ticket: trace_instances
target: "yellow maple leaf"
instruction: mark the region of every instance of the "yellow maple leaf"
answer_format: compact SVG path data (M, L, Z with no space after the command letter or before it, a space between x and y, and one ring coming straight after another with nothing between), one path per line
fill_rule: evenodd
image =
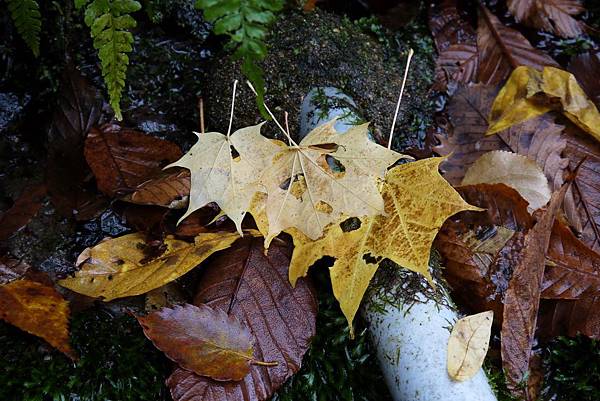
M335 262L330 271L334 293L351 327L353 319L371 279L375 273L381 260L387 258L404 267L419 273L432 280L428 269L431 246L436 235L445 220L454 214L464 210L481 210L466 203L454 189L443 179L438 170L440 164L445 158L430 158L398 166L388 171L381 193L385 202L386 215L362 218L359 227L352 230L344 230L338 222L328 226L323 237L315 241L297 232L291 232L295 247L289 269L290 281L294 284L298 278L305 275L311 265L323 256L330 256L336 258Z
M268 232L264 239L266 245L281 232L290 228L296 228L313 240L319 238L327 225L340 219L342 215L353 216L366 216L384 213L383 201L378 189L378 179L384 176L386 169L397 160L405 156L376 144L368 139L368 124L355 126L342 135L335 130L333 120L314 129L299 144L283 148L273 156L271 167L266 171L261 180L267 191L266 213L268 221Z
M214 253L227 248L240 237L237 232L222 232L220 233L202 233L197 236L194 243L175 239L171 236L167 237L164 242L166 249L160 256L145 262L148 256L144 251L146 244L144 235L140 233L127 234L121 237L105 240L92 248L88 248L78 257L78 264L82 268L74 276L57 282L62 286L76 292L92 297L101 297L105 302L118 298L143 294L168 283L188 272Z
M180 220L184 219L192 213L212 202L217 203L222 210L235 224L239 233L242 234L241 224L252 198L257 191L264 191L259 181L261 175L269 165L273 154L286 145L266 138L260 134L261 124L236 130L230 137L217 132L210 132L202 134L197 133L198 141L183 157L165 168L177 166L189 169L191 173L191 183L189 205L186 212ZM232 150L238 151L239 155L233 156Z

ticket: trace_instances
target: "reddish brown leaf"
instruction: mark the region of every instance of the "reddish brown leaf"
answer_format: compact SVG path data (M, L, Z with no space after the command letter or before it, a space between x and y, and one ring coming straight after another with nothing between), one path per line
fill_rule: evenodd
M515 67L522 65L530 66L541 70L545 65L560 67L552 58L533 47L521 33L504 25L485 6L479 5L479 18L477 44L479 51L479 66L478 81L487 84L500 84Z
M474 29L463 17L458 9L456 0L444 0L430 10L429 25L438 53L445 51L452 45L470 43L476 43L476 34Z
M465 84L476 81L479 65L479 57L477 51L476 43L469 44L454 44L450 46L445 50L441 52L436 60L436 80L435 89L442 90L446 87L448 82L452 82Z
M545 339L561 335L574 336L578 334L582 334L595 339L600 339L600 297L596 296L583 298L579 300L541 300L539 317L538 322L538 335Z
M600 70L600 52L592 54L590 53L580 54L572 58L567 70L573 74L588 96L596 105L598 107L600 107L600 80L597 75Z
M253 341L250 331L233 315L228 315L223 309L215 309L203 304L196 306L187 304L182 306L176 306L172 309L164 308L145 317L137 317L147 337L161 350L181 367L202 376L206 376L219 381L242 380L250 371L250 365L253 360Z
M573 126L568 126L567 131L567 145L563 155L569 159L571 171L575 169L579 162L583 162L573 183L574 207L580 217L581 225L581 237L582 241L595 251L600 252L600 174L600 144L588 135L582 132L577 128Z
M61 82L61 89L58 104L54 112L51 129L48 136L47 182L49 194L54 205L62 215L69 217L76 213L76 218L83 219L90 218L99 211L103 203L99 201L94 189L87 186L86 181L90 173L83 154L84 140L90 128L100 120L103 101L95 88L82 76L80 72L71 67L66 69Z
M550 242L551 231L557 213L562 203L569 185L565 184L561 190L553 194L546 210L542 211L539 220L525 236L523 248L513 272L504 300L503 323L501 333L501 350L503 365L507 379L507 384L513 393L522 395L529 400L527 392L523 393L522 383L527 383L532 348L534 345L541 290L544 276L545 260L545 255Z
M46 193L46 185L33 185L24 188L20 196L16 200L11 208L0 215L0 240L4 240L8 238L17 231L26 226L33 217L37 214L43 203Z
M69 333L68 329L69 313L69 305L54 288L35 281L25 280L17 280L0 286L0 318L21 329L42 338L69 357L74 358L74 353L69 344Z
M2 255L4 256L0 256L0 285L6 284L10 282L18 279L23 277L29 269L30 267L28 264L17 259L15 259L7 255Z
M522 22L536 28L551 32L559 36L567 38L579 36L584 33L585 25L572 17L581 13L586 10L578 0L507 0L508 8L518 22Z
M316 307L314 295L310 285L301 279L293 289L286 278L290 260L291 250L289 245L274 242L265 256L262 238L244 238L229 251L216 256L210 265L206 266L195 299L196 304L205 303L213 308L227 311L249 327L254 337L256 359L278 362L275 367L251 366L251 373L239 382L219 382L199 376L180 368L176 369L167 382L174 401L226 401L244 400L249 401L266 400L293 374L299 370L303 356L315 331Z
M190 172L188 169L176 168L170 168L157 176L138 185L133 192L121 199L129 202L144 205L154 205L177 209L187 207L190 189Z
M131 191L149 178L161 173L161 168L181 157L182 153L178 146L173 143L147 135L137 131L122 128L115 124L107 124L99 128L92 128L85 142L85 157L95 176L99 190L110 196L115 196L121 191Z

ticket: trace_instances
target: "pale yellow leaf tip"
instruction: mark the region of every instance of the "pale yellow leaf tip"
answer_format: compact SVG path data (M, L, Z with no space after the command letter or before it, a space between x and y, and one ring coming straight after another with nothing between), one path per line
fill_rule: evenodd
M483 364L486 355L488 350L492 324L493 320L493 311L487 311L477 314L468 316L457 321L453 328L448 341L447 360L447 370L449 375L453 380L460 381L465 381L471 379L479 370Z

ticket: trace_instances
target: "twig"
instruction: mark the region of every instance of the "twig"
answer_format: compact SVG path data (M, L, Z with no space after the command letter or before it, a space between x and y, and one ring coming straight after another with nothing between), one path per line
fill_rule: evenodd
M201 96L198 101L198 105L200 118L200 128L201 134L204 134L205 133L204 114L203 103L203 99Z
M404 90L410 66L411 60L413 56L414 52L412 48L409 51L406 65L402 83L400 92L396 106L395 112L390 132L389 136L388 145L388 149L391 149L393 136L396 122L399 111L399 109L403 95Z
M231 133L233 117L234 113L235 99L238 80L235 80L233 86L233 90L231 106L231 111L230 116L229 125L227 133L227 137L229 138Z
M288 133L288 137L291 137L289 128L288 119L288 111L284 112L285 126L287 133ZM291 145L291 143L288 144Z

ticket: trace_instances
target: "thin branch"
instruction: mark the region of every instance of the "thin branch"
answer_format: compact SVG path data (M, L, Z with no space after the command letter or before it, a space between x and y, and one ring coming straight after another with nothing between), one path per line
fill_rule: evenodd
M203 99L201 96L198 101L198 105L200 118L200 128L201 134L204 134L205 132L204 111L203 104Z
M235 80L233 86L233 90L231 106L231 111L230 116L229 125L227 133L227 137L229 138L231 133L233 117L234 113L235 99L238 80Z
M414 54L412 47L409 51L406 65L402 83L400 92L397 103L391 128L389 136L388 145L388 149L391 149L393 136L397 119L402 98L410 66L411 60Z
M288 133L288 137L291 137L289 128L288 119L288 111L284 112L285 126L287 133ZM291 143L288 144L291 145Z

